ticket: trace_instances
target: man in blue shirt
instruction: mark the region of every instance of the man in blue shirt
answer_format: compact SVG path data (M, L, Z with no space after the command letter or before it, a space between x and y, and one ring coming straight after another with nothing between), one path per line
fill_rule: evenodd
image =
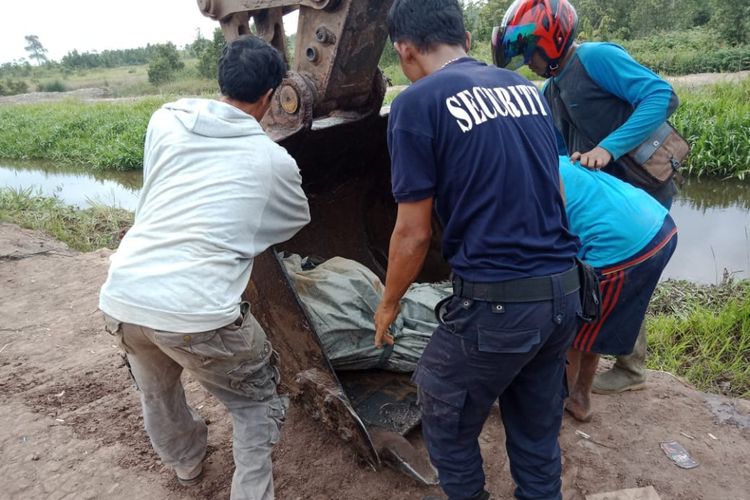
M470 41L457 0L395 0L388 17L389 31L405 75L414 83L397 97L391 108L388 139L392 162L392 188L399 209L390 245L388 269L383 299L375 314L376 346L394 342L388 330L398 312L400 299L422 267L430 243L433 209L443 226L442 251L453 270L453 295L436 306L439 324L414 373L422 408L423 432L432 463L438 468L441 486L450 499L487 499L478 436L492 407L498 399L506 432L506 447L518 498L561 499L559 431L563 412L565 356L577 327L576 313L580 311L579 284L574 258L578 250L578 239L569 232L560 187L556 141L549 109L533 84L517 74L483 64L465 54Z
M501 67L518 67L524 63L538 75L548 78L542 91L549 103L554 121L559 132L561 154L571 153L571 159L591 169L602 169L620 179L644 189L668 209L677 188L671 180L657 187L644 184L641 177L634 174L621 160L624 155L645 141L677 108L678 100L670 84L636 61L620 46L610 43L575 43L578 19L574 7L566 0L516 0L506 11L502 24L493 35L493 58ZM618 357L612 370L597 376L593 391L608 394L643 388L645 384L646 333L643 328L632 355Z
M578 164L574 165L564 155L560 160L560 171L566 197L566 207L571 229L582 241L579 257L595 268L599 277L602 300L602 313L598 322L585 324L579 329L569 356L569 384L571 391L566 407L573 417L586 422L591 418L590 394L600 354L622 355L632 352L653 291L677 244L677 228L665 208L645 192L603 172L587 169Z

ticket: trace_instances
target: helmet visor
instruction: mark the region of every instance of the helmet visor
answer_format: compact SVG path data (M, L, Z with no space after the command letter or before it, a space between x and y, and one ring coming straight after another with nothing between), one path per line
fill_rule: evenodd
M492 35L493 61L497 66L513 70L515 70L526 64L528 64L537 47L536 41L537 37L534 35L535 23L513 26L494 26Z

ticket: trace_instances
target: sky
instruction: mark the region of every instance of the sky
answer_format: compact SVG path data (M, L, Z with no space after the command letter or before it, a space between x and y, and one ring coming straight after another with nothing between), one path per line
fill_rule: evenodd
M37 35L43 46L48 50L47 58L58 61L73 48L80 52L135 48L149 44L171 42L180 47L195 40L198 29L207 39L220 24L202 15L195 0L36 0L29 2L5 0L0 13L0 64L27 57L25 35ZM287 26L287 32L296 32L296 26Z

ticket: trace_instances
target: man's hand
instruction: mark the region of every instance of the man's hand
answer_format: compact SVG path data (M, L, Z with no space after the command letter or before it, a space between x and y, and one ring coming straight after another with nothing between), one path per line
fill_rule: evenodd
M379 348L385 343L392 345L394 341L388 330L399 312L401 299L419 273L421 269L430 246L432 230L431 226L433 199L432 197L414 202L403 202L398 204L397 218L391 238L385 287L382 300L375 313L374 319L376 331L374 342L375 346Z
M374 316L375 327L376 331L374 341L376 347L379 348L383 347L384 343L391 345L394 345L394 339L389 330L390 326L395 320L400 310L399 304L391 305L383 301L379 304Z
M572 162L580 161L581 165L592 170L599 170L607 165L611 161L612 157L610 153L604 148L598 146L586 153L574 152L570 158Z

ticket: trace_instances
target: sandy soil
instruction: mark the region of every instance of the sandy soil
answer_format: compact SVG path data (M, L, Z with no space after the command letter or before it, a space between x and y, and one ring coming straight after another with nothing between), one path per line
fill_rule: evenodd
M105 277L110 250L79 254L44 235L0 223L0 457L0 499L143 499L227 499L232 472L231 425L223 408L197 384L187 380L188 399L211 424L205 481L188 490L177 485L172 473L159 463L143 430L137 395L110 336L104 332L96 298ZM619 396L595 397L596 416L590 424L578 424L566 417L561 435L564 457L564 486L566 499L582 499L586 494L652 485L663 499L750 499L750 402L707 396L667 374L651 373L648 390ZM283 437L274 454L274 469L278 499L349 500L416 499L438 490L426 488L390 469L375 471L359 462L351 451L293 404ZM511 498L513 488L503 447L503 433L496 410L480 437L492 498ZM692 470L680 470L660 451L659 442L673 439L681 442L700 465ZM591 439L582 438L576 431L584 431Z
M740 72L722 73L704 73L666 77L666 80L670 82L673 86L692 88L724 82L731 83L735 83L750 77L750 71L738 71ZM402 91L408 86L406 85L389 86L389 90ZM541 87L545 83L541 80L533 81L537 86ZM0 98L0 104L2 104L2 98Z
M692 88L717 83L735 83L750 77L750 71L740 71L731 73L704 73L670 77L666 78L669 82L676 86Z

